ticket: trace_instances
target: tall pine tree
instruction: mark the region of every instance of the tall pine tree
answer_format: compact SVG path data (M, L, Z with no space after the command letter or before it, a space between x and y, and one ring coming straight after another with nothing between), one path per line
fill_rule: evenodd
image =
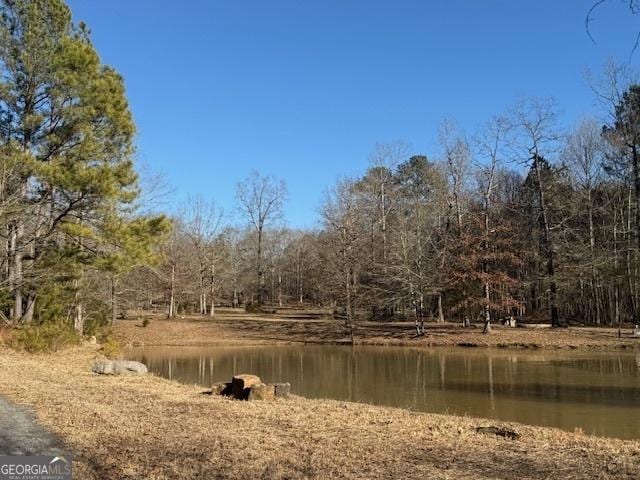
M122 77L113 69L102 64L90 40L88 29L82 24L74 25L68 8L62 0L0 0L0 147L2 164L16 167L11 181L3 185L1 209L3 234L6 238L6 273L3 284L12 300L5 310L15 324L32 321L38 296L57 276L77 290L87 267L104 265L105 253L134 256L141 255L140 249L127 249L125 243L116 240L137 235L140 245L149 245L145 238L167 228L164 219L132 219L131 203L138 194L137 178L131 161L135 128L126 98ZM82 318L76 314L76 329L82 331ZM75 295L74 303L79 306L82 299Z

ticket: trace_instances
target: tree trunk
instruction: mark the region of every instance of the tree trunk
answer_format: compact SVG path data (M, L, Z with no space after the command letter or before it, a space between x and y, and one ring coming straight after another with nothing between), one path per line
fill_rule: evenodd
M634 325L639 323L638 308L637 279L637 256L640 249L640 156L635 143L632 147L632 159L634 180L635 198L635 250L633 253L634 257L633 294L634 304L633 321Z
M168 318L174 318L176 313L175 310L175 264L172 264L171 269L170 291L169 310L168 314Z
M411 301L414 311L414 326L416 330L416 335L419 336L422 334L419 321L421 316L421 314L419 306L414 289L413 284L410 283L409 286L410 291L410 295L412 299Z
M114 325L116 320L117 314L117 299L116 284L116 280L113 275L110 280L111 282L111 306L110 304L111 310L111 325Z
M35 310L35 306L37 297L35 293L31 292L28 296L26 302L26 309L23 318L23 323L28 325L32 323Z
M483 333L487 334L491 332L491 326L490 324L491 320L489 304L490 291L489 283L485 282L484 288L485 294L485 300L486 304L484 306L484 326Z
M539 163L540 157L536 154L533 159L534 170L536 175L539 205L540 211L540 219L544 249L543 249L546 256L546 267L547 277L549 281L549 305L551 325L555 327L561 326L560 323L557 304L557 285L555 275L554 250L551 235L550 226L548 220L542 176Z
M345 279L346 297L346 308L347 324L349 331L351 342L353 344L353 328L352 309L351 288L350 273L351 273L349 268L347 268Z
M211 266L211 300L209 314L210 317L215 317L215 266L213 263Z
M386 266L387 252L387 243L386 220L386 203L385 184L384 180L381 184L381 225L383 249L383 258Z
M619 282L618 277L619 273L617 245L617 208L614 208L614 220L613 237L614 271L615 279L613 287L614 293L614 323L618 325L618 336L621 337L622 326L619 303Z
M489 217L490 199L492 183L492 176L488 183L487 189L485 193L484 204L485 211L484 212L484 248L485 258L483 262L483 270L485 275L484 290L485 303L484 308L484 326L483 333L487 334L491 332L490 297L490 284L488 278L489 267L488 263L489 243L489 235L490 231L489 226Z
M297 260L296 265L296 273L298 292L298 302L301 306L303 302L303 291L301 271L302 270L301 265L301 258L300 249L298 249L296 253Z
M485 316L485 321L483 331L482 333L485 334L490 334L491 332L491 328L490 319L486 319L486 317Z
M258 303L261 304L264 302L262 297L263 293L264 281L264 277L262 267L262 226L260 225L258 229L257 259L257 269L258 291Z
M75 305L74 324L74 328L78 334L82 335L83 331L84 323L84 311L82 302L80 296L79 285L79 281L75 281L75 286L76 290L75 295Z
M597 274L595 263L595 236L593 216L592 194L590 187L587 192L588 200L588 210L589 232L589 239L591 262L591 266L592 288L595 305L595 324L601 324L601 318Z
M22 263L22 255L20 243L23 235L23 225L17 221L13 228L11 244L12 244L12 253L13 257L12 266L12 283L14 299L13 306L13 320L16 325L22 321L23 311L22 280L23 280Z
M201 261L199 264L199 286L200 290L199 301L199 310L201 315L206 315L207 305L206 293L205 286L205 267Z
M635 300L632 276L632 261L631 257L632 253L632 236L631 232L632 202L632 197L633 193L631 188L628 189L626 224L626 257L625 255L626 263L626 280L632 314L632 320L634 324L638 315L638 306Z

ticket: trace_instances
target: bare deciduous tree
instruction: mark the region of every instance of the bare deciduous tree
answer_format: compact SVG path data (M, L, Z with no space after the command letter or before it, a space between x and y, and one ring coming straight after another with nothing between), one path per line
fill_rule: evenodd
M200 313L204 315L209 311L210 315L214 315L214 311L216 276L216 254L214 241L222 222L223 211L216 206L214 202L207 202L201 197L189 198L183 209L182 218L184 218L184 225L185 231L193 246L198 267L199 299ZM207 297L208 289L211 295L211 304L209 308Z
M242 214L248 221L254 231L256 238L255 243L257 286L257 299L259 303L264 303L264 275L263 252L263 240L265 227L281 217L283 205L287 194L286 185L283 180L279 180L273 177L263 176L254 170L245 180L237 184L236 196Z
M556 152L559 138L555 102L551 99L528 98L520 101L512 110L512 124L519 134L518 143L519 151L516 157L529 167L534 176L539 213L539 220L542 233L542 249L546 258L546 272L549 285L549 307L551 323L554 327L561 326L558 308L558 286L556 276L556 254L548 210L545 178L542 171L545 157Z
M505 145L508 140L509 125L506 119L502 117L496 117L486 124L480 131L475 140L479 156L484 160L476 165L480 175L480 188L482 197L484 234L483 243L485 258L489 256L490 248L492 202L496 181L497 171L503 161L502 157L505 153ZM483 266L485 276L483 288L485 298L484 311L484 326L483 333L489 333L491 329L490 325L491 319L491 287L488 264L485 259Z

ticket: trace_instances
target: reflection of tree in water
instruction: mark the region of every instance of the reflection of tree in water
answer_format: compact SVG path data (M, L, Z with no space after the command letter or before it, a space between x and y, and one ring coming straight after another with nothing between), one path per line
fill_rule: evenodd
M585 431L628 437L640 437L640 425L627 421L640 396L638 377L639 354L582 354L479 351L436 349L430 350L386 347L312 346L283 346L279 347L197 348L152 348L133 350L129 356L147 364L152 372L190 384L198 384L208 387L217 381L228 381L234 373L255 373L267 382L291 382L293 393L312 398L328 398L407 408L420 411L441 412L487 417L560 427L570 430L578 426Z
M562 367L576 369L587 372L595 372L605 374L625 375L638 376L639 372L638 369L640 356L636 354L635 363L630 361L623 361L623 357L615 356L600 358L586 358L564 359L552 360L548 363L557 367Z

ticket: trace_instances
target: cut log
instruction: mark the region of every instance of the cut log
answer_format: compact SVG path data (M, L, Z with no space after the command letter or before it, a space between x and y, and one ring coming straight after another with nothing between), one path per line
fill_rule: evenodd
M250 392L250 388L255 385L262 383L260 378L258 376L250 374L242 374L238 375L235 375L232 380L231 392L234 398L244 400L248 398Z
M275 397L280 398L285 398L289 396L290 394L291 387L290 383L277 383L273 384L275 391Z
M248 400L252 401L257 400L267 401L271 401L275 399L275 386L260 383L254 385L249 388Z
M211 394L214 395L221 395L226 396L231 395L232 387L232 383L230 382L219 382L212 385Z

